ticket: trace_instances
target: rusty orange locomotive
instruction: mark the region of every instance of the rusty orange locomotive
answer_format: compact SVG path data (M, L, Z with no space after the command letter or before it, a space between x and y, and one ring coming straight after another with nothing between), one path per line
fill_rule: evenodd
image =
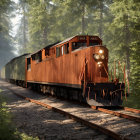
M61 42L51 46L51 45L46 47L31 55L26 58L26 81L27 85L36 88L41 89L41 91L45 93L49 92L58 96L63 96L66 98L72 98L78 100L84 100L89 101L87 102L91 104L102 105L114 105L122 103L121 97L121 93L124 87L124 84L120 83L108 82L108 49L102 45L102 40L97 36L85 36L79 35L81 36L74 36L67 39Z
M50 93L59 97L63 97L65 98L77 100L100 106L113 105L122 105L122 96L124 89L124 83L119 83L117 80L109 82L108 63L108 49L102 45L102 40L97 36L82 35L78 35L69 38L61 42L51 45L47 46L44 48L32 54L25 56L25 78L24 83L25 81L27 87L30 87L36 90L39 90L44 93Z

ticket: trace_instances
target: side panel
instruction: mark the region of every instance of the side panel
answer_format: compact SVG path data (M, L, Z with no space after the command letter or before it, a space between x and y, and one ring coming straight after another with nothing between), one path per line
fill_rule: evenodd
M21 56L20 56L16 58L15 58L8 63L5 67L5 73L6 79L10 79L19 80L25 81L25 56L27 55L23 55Z
M0 78L5 79L5 67L3 67L0 72Z
M41 82L52 83L72 84L76 84L80 85L81 83L81 81L79 77L84 67L85 57L87 58L87 61L90 57L89 52L90 54L89 48L87 48L79 51L75 51L68 54L66 54L57 58L53 57L54 58L49 58L41 62L37 63L36 61L32 61L31 66L31 71L27 71L27 81ZM89 68L88 70L90 70Z

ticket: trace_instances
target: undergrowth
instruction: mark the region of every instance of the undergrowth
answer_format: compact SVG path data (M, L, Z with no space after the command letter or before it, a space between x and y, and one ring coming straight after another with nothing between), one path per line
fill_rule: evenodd
M127 97L127 100L124 99L123 104L123 106L130 107L131 108L140 109L140 94L132 93L128 95L130 96Z
M6 102L5 98L4 98L0 95L0 140L38 140L37 136L36 138L34 138L29 136L24 133L22 133L18 132L16 127L15 126L12 121L12 116L7 107L6 106ZM0 94L2 91L0 88Z

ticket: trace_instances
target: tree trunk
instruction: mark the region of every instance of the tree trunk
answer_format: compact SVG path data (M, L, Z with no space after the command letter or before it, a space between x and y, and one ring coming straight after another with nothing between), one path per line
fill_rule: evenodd
M128 15L126 15L124 16L125 20L125 25L124 30L125 28L124 32L125 30L125 38L124 36L125 40L124 39L125 46L125 50L126 54L125 52L126 58L126 74L128 75L126 75L129 81L130 77L130 45L129 47L130 39L130 33L128 25L129 20L128 22Z
M25 7L25 3L23 3L23 46L24 50L25 50L27 46L26 45L26 22L25 11L26 13Z
M98 1L100 2L99 7L100 5L100 17L99 30L99 37L102 38L103 33L102 29L103 31L103 4L102 0Z
M82 10L82 24L81 22L82 26L82 34L86 33L85 32L85 5L83 3Z

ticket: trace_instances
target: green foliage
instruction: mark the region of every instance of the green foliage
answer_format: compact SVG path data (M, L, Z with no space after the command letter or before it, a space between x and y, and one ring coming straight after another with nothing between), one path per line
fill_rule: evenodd
M39 140L38 137L33 138L32 136L29 136L24 133L20 134L19 134L21 139L24 140Z
M139 30L140 24L140 2L133 0L128 0L130 1L124 0L114 0L112 4L110 6L110 13L112 14L110 27L109 25L105 37L105 41L109 49L110 55L110 61L112 65L110 64L113 68L113 64L112 62L114 59L123 61L123 63L126 63L126 72L129 79L130 87L130 91L131 93L129 97L127 102L124 101L124 105L126 106L138 108L140 107L139 99L140 85L140 46L139 48L140 42L139 43L140 33L140 28Z
M140 49L139 44L140 32L139 28L140 24L140 12L139 14L140 7L140 3L133 0L128 0L130 1L124 0L116 0L118 1L114 1L110 6L112 17L112 22L110 26L108 26L108 34L106 37L107 46L109 46L110 56L110 61L112 61L114 59L124 61L126 64L126 69L127 75L130 81L130 84L131 92L139 93L140 89L140 81L139 79L140 75L140 71L139 67L140 61L139 57L140 55Z
M140 91L140 49L139 45L140 47L140 42L138 41L134 42L133 41L131 52L131 86L133 90L134 93L139 93Z
M123 105L124 106L126 106L132 108L140 109L140 102L139 104L140 100L140 94L136 93L138 94L134 93L131 93L129 96L129 98L128 96L126 101L124 98Z
M37 137L33 138L32 136L28 136L27 134L18 132L16 128L12 122L12 120L11 122L12 117L7 107L6 108L6 104L5 100L7 99L4 99L1 95L0 97L0 140L38 140L38 138ZM1 88L0 91L1 92L2 92Z
M3 140L17 140L15 139L19 140L18 134L17 136L16 134L16 130L13 126L12 122L11 121L11 115L9 113L8 109L6 108L6 104L3 98L0 96L0 139Z
M49 0L37 1L39 0L36 0L32 1L28 1L28 19L29 39L28 47L27 51L35 51L51 43L57 42L58 41L63 40L71 36L78 34L93 34L98 35L98 31L99 31L101 27L99 25L100 21L104 22L107 14L108 8L107 6L103 6L108 3L104 0L103 3L101 0L103 7L102 9L98 9L100 6L100 2L96 1L89 0L85 1L81 0L73 0L75 1L69 0L52 0L54 1ZM104 13L102 17L100 17L100 13ZM104 32L103 26L102 28L102 32ZM104 25L103 23L102 26Z

